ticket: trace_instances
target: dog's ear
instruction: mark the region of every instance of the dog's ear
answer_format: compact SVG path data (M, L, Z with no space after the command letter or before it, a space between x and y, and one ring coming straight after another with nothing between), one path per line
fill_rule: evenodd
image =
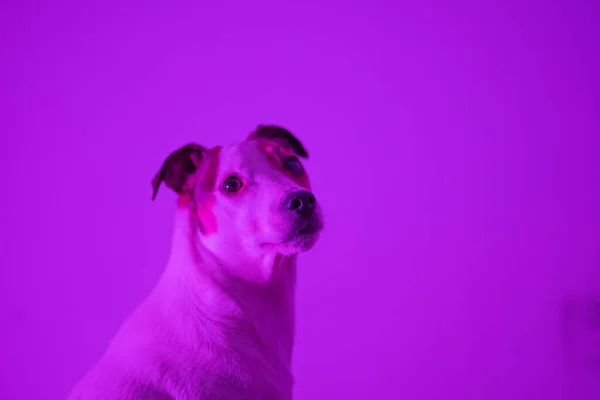
M187 184L189 179L193 176L200 166L201 161L206 149L200 145L194 144L188 144L170 154L163 164L161 168L152 181L153 194L152 198L154 201L161 183L164 181L167 186L179 194L191 189Z
M270 125L259 125L257 129L249 136L248 140L263 138L275 141L281 141L291 148L298 157L308 158L308 153L301 143L292 133L285 129L278 126Z

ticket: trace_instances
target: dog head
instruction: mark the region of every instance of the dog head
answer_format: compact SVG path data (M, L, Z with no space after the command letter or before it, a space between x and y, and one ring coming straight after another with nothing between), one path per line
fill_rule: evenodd
M309 180L301 160L308 158L307 152L298 139L287 130L276 126L259 126L245 141L234 145L209 149L195 144L189 144L175 151L168 157L152 182L154 199L162 181L179 195L179 203L190 207L197 218L202 243L215 255L223 259L238 261L270 253L289 256L310 249L316 242L323 226L320 205L311 190Z

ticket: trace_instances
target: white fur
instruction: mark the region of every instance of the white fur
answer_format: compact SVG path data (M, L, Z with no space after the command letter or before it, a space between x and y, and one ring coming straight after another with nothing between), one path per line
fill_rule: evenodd
M164 273L150 295L125 322L111 342L104 356L73 390L69 399L97 400L170 399L182 400L215 399L292 399L291 357L294 340L294 292L296 273L296 251L265 251L257 244L265 237L273 238L273 230L285 229L275 205L280 203L282 195L298 187L278 171L273 171L256 145L244 144L226 150L222 153L217 183L233 170L252 173L251 181L256 183L245 197L232 202L218 193L214 212L220 227L217 235L209 238L200 234L200 223L192 207L178 207L170 259ZM246 230L239 224L251 218L257 207L264 213L262 217L276 222L258 230L255 223L250 223L254 230Z

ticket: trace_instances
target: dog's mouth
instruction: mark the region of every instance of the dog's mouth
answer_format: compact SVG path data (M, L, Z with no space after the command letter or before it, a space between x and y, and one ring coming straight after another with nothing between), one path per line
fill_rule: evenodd
M317 215L305 220L299 221L286 233L278 243L274 242L266 242L260 245L264 249L272 249L283 250L287 252L306 251L313 247L318 240L320 231L323 229L323 222Z
M303 235L301 236L312 235L318 233L322 228L323 226L321 221L317 218L312 218L306 222L296 231L296 235Z
M323 224L319 218L315 216L299 224L295 227L291 231L284 242L286 244L290 244L301 249L307 249L313 246L317 239L319 232L323 229Z

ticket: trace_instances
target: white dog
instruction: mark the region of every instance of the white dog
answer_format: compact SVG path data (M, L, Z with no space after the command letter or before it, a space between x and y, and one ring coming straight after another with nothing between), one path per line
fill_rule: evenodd
M307 152L299 141L287 130L274 126L261 126L245 141L236 145L209 149L191 143L169 155L153 182L154 198L162 181L178 194L176 219L171 256L163 275L150 295L125 322L111 342L104 356L73 390L69 399L129 400L146 399L192 400L207 399L291 399L293 380L291 372L291 362L294 339L294 294L297 253L312 248L322 229L321 210L310 190L309 181L298 157L307 158Z

